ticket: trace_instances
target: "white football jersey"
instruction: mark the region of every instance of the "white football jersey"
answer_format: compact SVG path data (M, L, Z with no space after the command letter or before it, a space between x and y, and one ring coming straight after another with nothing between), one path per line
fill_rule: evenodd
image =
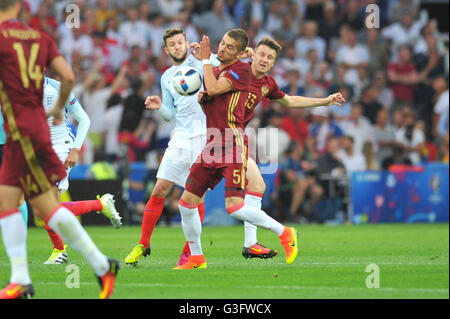
M202 62L198 60L190 53L182 64L171 67L165 71L161 78L162 100L163 107L174 110L175 116L175 125L169 145L185 148L187 147L186 140L199 135L206 135L206 118L198 102L198 93L190 96L185 96L178 94L173 86L173 78L177 71L182 67L191 67L198 71L203 80L203 67ZM203 90L203 84L200 90Z
M59 125L53 125L53 117L48 117L48 124L50 131L51 140L53 145L62 144L68 144L74 142L75 138L71 129L68 122L68 106L78 103L76 99L72 93L71 93L64 112L64 118L63 122ZM50 78L46 77L44 79L43 104L46 112L52 108L55 104L58 98L60 90L60 82Z

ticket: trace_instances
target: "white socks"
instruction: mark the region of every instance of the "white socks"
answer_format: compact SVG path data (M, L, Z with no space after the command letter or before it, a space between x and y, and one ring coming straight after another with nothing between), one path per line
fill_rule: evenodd
M201 244L201 237L202 227L197 205L194 207L186 203L179 203L179 208L181 216L182 222L182 226L185 237L189 245L191 251L191 255L203 255Z
M243 221L246 221L258 227L262 227L262 228L271 230L273 232L278 236L280 236L284 230L284 226L269 216L263 211L254 207L244 204L240 207L236 207L238 208L234 211L228 211L231 215L233 217Z
M31 280L29 274L27 262L26 235L27 230L23 218L18 209L17 211L7 216L0 219L0 225L3 241L8 257L9 257L11 270L10 283L25 285L31 284Z
M88 262L94 270L95 274L98 276L103 276L109 269L109 264L105 255L101 253L92 240L71 211L61 205L47 221L47 225L60 235L70 246L86 258Z
M252 246L257 243L257 226L253 225L246 221L244 221L244 230L245 232L244 247L248 248ZM245 196L244 200L245 204L246 205L259 209L261 209L262 203L262 198L258 196L252 195L251 195L247 193Z

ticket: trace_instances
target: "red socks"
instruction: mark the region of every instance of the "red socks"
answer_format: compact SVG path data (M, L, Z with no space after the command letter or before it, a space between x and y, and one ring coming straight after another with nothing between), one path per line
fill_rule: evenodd
M76 216L82 215L91 212L96 211L100 211L104 208L100 200L88 200L86 201L64 202L61 204L70 211ZM60 250L64 250L64 243L62 238L45 223L45 228L47 231L53 245L56 249Z
M198 205L198 210L201 222L202 224L204 219L205 213L205 211L204 202L203 202ZM191 254L190 249L188 242L186 242L184 247L182 253L186 253L190 255Z
M53 247L59 250L64 250L64 243L62 238L53 230L49 227L48 226L46 222L45 224L45 228L47 231L53 245Z
M61 204L65 207L72 212L75 216L79 216L90 212L97 211L102 211L103 207L103 206L100 200L88 200L86 201L64 202Z
M152 195L149 200L145 208L144 213L141 229L141 237L139 243L143 245L148 249L151 236L154 229L162 213L164 205L165 197L161 198Z

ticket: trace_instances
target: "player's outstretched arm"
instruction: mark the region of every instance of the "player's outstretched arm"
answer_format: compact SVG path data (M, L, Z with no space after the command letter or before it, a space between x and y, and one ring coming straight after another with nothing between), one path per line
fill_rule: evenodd
M290 96L286 94L283 98L275 100L284 106L292 108L303 108L323 106L327 106L336 105L340 106L345 103L345 99L341 93L332 94L325 98L312 98L300 96Z
M67 101L75 84L75 77L71 69L62 56L58 56L50 62L50 66L60 77L61 81L60 92L57 100L54 107L47 112L47 116L54 116L53 124L58 125L62 123L63 117L63 111L65 107Z

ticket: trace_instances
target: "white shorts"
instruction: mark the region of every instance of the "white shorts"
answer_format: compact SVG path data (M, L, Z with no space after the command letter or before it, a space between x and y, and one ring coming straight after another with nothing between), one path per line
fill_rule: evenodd
M169 142L169 145L165 152L158 169L156 177L170 181L181 187L185 187L186 181L190 172L190 168L201 152L206 142L206 137L203 135L186 140L183 148L179 146Z
M63 164L68 156L73 146L72 142L67 144L59 144L53 145L53 148L58 157ZM68 179L71 168L67 168L69 169L66 169L67 175L64 179L57 183L56 185L60 191L61 194L68 190L69 186L69 181Z

